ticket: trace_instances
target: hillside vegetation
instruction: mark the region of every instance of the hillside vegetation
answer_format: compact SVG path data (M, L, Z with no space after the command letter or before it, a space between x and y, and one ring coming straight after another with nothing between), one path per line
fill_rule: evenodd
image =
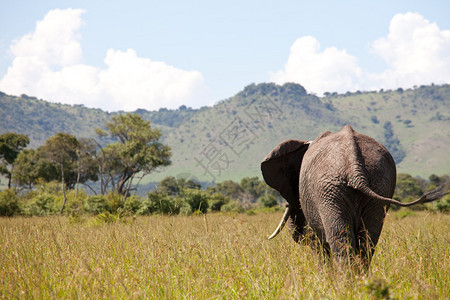
M170 132L165 140L173 149L173 166L167 170L171 175L191 173L197 178L218 181L229 178L235 180L247 176L259 175L259 164L268 152L279 143L286 139L312 140L323 130L337 131L347 124L351 124L355 130L373 137L387 146L396 160L399 171L427 177L432 173L447 174L450 170L450 159L448 152L450 145L450 86L430 86L406 91L370 92L330 96L322 98L307 94L301 86L294 84L287 84L280 86L273 84L249 85L235 96L212 107L197 113L175 130Z
M396 160L399 172L428 177L431 173L442 175L450 173L450 157L448 153L450 146L450 85L426 86L406 90L348 93L344 95L333 93L321 98L308 94L301 85L289 83L282 86L270 83L250 84L242 92L211 107L193 109L183 106L176 110L161 109L157 111L136 110L137 114L152 122L152 126L161 129L163 134L161 141L172 148L172 165L161 172L148 176L143 182L156 182L168 176L195 178L199 180L219 182L228 179L239 181L243 177L260 175L259 164L266 154L284 139L296 139L311 140L324 130L337 131L346 124L352 125L355 130L373 137L387 146ZM73 106L51 103L24 95L16 97L0 93L0 133L9 132L23 133L30 137L31 147L42 145L47 138L59 132L65 132L80 137L96 137L94 128L104 128L106 122L121 112L110 113L77 105Z

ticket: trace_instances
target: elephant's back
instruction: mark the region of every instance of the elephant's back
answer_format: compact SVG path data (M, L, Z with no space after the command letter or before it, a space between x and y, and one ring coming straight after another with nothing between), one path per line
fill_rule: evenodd
M368 183L371 189L381 196L391 198L394 193L396 182L396 168L394 160L387 148L373 138L359 133L355 133L356 141L361 152L361 156L363 159L363 165L368 177Z
M396 180L396 170L395 163L389 152L383 145L367 135L361 134L353 130L350 126L346 126L340 132L325 135L321 138L313 142L308 150L305 154L300 172L300 180L313 188L324 189L331 185L350 184L355 182L369 185L371 189L380 195L386 197L392 197L394 192Z

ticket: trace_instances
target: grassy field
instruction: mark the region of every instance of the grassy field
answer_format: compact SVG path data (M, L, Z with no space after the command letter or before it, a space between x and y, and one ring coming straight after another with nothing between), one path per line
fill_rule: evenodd
M186 217L156 216L131 218L109 224L98 218L75 219L67 217L0 218L0 298L46 299L55 298L79 298L226 299L244 298L263 299L316 299L320 298L345 299L372 299L387 296L399 299L411 298L444 299L450 295L450 215L423 213L408 215L397 212L389 215L369 272L363 275L333 269L320 263L319 258L306 246L295 244L291 239L287 230L270 242L266 238L276 226L282 213L248 215L242 214L230 215L214 214Z

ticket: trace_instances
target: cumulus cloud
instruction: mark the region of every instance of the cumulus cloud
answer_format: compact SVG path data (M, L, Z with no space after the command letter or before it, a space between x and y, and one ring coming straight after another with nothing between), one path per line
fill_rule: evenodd
M107 68L99 68L83 64L79 30L83 24L81 16L84 11L79 9L71 9L61 10L57 9L49 12L42 21L37 22L35 31L13 42L10 49L14 59L6 74L0 81L0 90L10 94L18 95L23 93L39 97L47 100L73 104L84 104L89 107L97 107L110 111L122 110L129 111L139 108L152 109L157 109L161 107L176 108L184 104L190 106L198 106L206 90L204 83L203 75L197 71L188 71L146 58L139 57L135 51L131 49L124 51L108 49L104 61Z
M158 107L177 108L182 104L195 106L195 96L204 89L203 84L203 77L201 73L196 71L186 71L168 65L163 62L156 62L146 58L142 58L138 57L135 51L130 49L125 52L117 51L110 49L107 53L105 60L107 66L107 70L102 70L99 75L100 85L104 87L113 98L115 103L122 106L126 110L130 110L137 107L146 108L156 108ZM130 103L121 103L129 101L130 99Z
M378 85L388 88L395 88L396 86L409 87L416 85L435 83L450 83L450 30L440 30L436 23L431 23L418 13L407 13L405 14L398 14L393 17L390 24L388 36L376 40L372 45L373 52L384 60L388 67L384 72L377 74L370 74L369 78L378 83Z
M291 48L290 54L283 70L271 74L271 80L277 83L294 82L300 83L309 91L320 95L326 91L334 91L341 92L371 89L404 87L408 88L417 85L436 83L450 83L450 30L440 30L436 23L431 23L419 14L415 13L396 14L391 21L388 35L375 41L371 45L371 50L373 54L380 57L385 62L387 67L384 71L377 73L361 69L358 65L357 58L343 50L332 47L321 50L318 40L310 36L302 37L296 40Z
M313 37L309 36L298 38L291 47L289 57L284 69L271 75L271 80L277 83L293 82L297 82L301 84L309 91L321 94L327 91L336 91L341 92L353 89L358 86L362 75L362 71L358 66L357 58L349 54L344 50L339 50L334 47L327 48L321 51L319 41Z
M35 31L13 42L10 49L14 59L5 76L0 82L0 88L6 92L15 93L26 93L38 91L40 89L46 90L48 84L53 84L47 82L46 77L58 69L72 66L80 61L82 54L79 42L79 37L76 33L82 24L80 16L84 10L67 9L69 10L54 10L49 12L42 21L37 22Z

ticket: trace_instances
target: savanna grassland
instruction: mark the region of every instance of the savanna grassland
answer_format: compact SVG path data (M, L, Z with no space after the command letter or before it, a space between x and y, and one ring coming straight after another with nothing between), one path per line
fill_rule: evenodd
M57 298L78 298L223 299L250 298L265 299L342 299L407 298L446 299L450 293L450 214L400 211L391 213L388 217L369 271L362 275L350 271L334 270L328 265L322 265L320 258L307 246L294 243L286 230L275 239L270 241L266 238L278 223L282 213L232 214L209 214L197 216L154 216L132 217L110 220L100 217L17 217L0 219L0 298L44 299Z

